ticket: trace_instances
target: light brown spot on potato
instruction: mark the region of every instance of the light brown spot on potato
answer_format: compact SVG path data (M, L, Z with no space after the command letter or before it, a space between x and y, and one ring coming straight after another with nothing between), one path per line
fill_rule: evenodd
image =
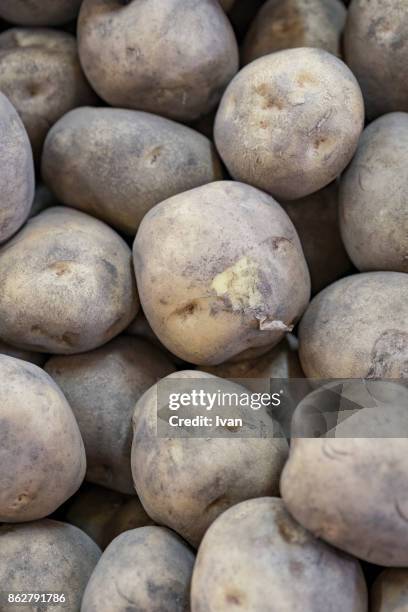
M230 591L225 595L225 599L227 603L231 605L239 606L241 607L245 602L245 595L241 592L236 590L234 591Z
M69 262L65 261L59 261L50 265L49 268L50 270L54 271L57 276L61 276L68 272L70 268L70 266Z
M300 87L304 87L307 85L318 85L319 83L317 79L311 73L306 71L303 71L298 74L297 78L297 82Z
M263 110L275 108L278 110L282 110L284 106L282 100L275 95L270 91L269 87L265 82L255 87L255 91L263 100L262 106Z

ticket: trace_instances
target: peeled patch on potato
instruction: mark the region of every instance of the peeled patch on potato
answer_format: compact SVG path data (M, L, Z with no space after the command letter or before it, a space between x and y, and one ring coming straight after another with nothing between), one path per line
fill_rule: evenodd
M0 7L0 17L12 23L29 26L51 26L60 25L74 19L78 13L82 0L1 0Z

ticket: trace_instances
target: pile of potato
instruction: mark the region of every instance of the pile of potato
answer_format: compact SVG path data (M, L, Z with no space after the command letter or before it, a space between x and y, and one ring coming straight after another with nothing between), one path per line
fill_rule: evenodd
M52 610L95 612L408 612L408 389L400 381L408 380L408 0L131 0L0 0L0 612ZM161 437L157 434L158 382L168 378L187 387L216 381L225 391L251 389L251 379L309 379L311 394L298 404L293 417L293 437L244 437L230 431L223 437ZM316 393L312 379L345 379L349 401L381 407L382 414L363 408L318 438L319 416L304 430ZM64 594L63 600L24 604L24 593ZM387 393L377 380L395 380Z

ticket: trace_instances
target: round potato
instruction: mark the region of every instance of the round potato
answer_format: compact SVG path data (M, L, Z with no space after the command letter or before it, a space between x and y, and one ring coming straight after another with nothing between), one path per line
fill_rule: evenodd
M78 13L82 0L1 0L0 5L0 17L12 23L28 26L52 26L62 24L74 19Z
M144 215L156 204L176 194L222 178L222 168L214 147L206 137L185 126L152 114L120 109L96 108L81 108L68 113L48 133L42 161L42 173L44 180L62 203L78 208L104 220L114 227L134 235ZM105 155L99 155L102 148Z
M112 106L131 108L154 113L182 121L191 121L211 111L218 103L224 89L238 69L238 48L231 24L217 1L211 0L201 0L193 3L189 0L150 0L146 2L125 2L121 0L83 0L78 25L79 52L83 69L96 92Z
M84 442L87 459L87 480L123 493L134 494L130 463L132 436L132 416L136 402L142 394L160 379L175 371L175 366L159 349L143 340L126 336L122 336L93 351L78 355L54 356L47 362L45 369L62 390L70 405L77 420Z
M326 186L338 176L350 161L355 151L364 124L364 103L357 81L347 66L336 57L321 49L300 48L281 51L259 58L241 70L227 88L217 113L214 130L216 146L230 173L234 178L264 190L279 198L291 200L305 196Z
M385 272L371 272L354 275L340 280L326 288L313 299L300 324L299 331L299 353L302 366L307 378L408 378L408 274Z
M0 409L1 437L0 494L0 522L19 522L40 519L52 513L78 489L85 475L86 463L84 447L78 427L72 412L63 394L48 375L38 367L27 362L4 355L0 355Z
M283 209L268 195L247 185L228 181L213 183L178 195L154 207L142 221L134 245L134 261L137 280L144 312L154 332L170 351L191 364L215 365L241 354L244 360L246 350L260 347L266 352L280 341L293 326L307 305L310 294L310 277L296 231Z
M81 612L123 612L127 610L171 612L180 612L189 609L189 586L194 563L194 552L175 534L164 527L150 526L127 531L116 538L106 549L92 575L84 594Z
M342 177L340 192L340 227L344 243L353 262L360 271L385 270L408 273L408 113L391 113L376 120L365 129L354 159Z
M408 6L405 0L354 0L350 3L344 36L344 50L346 61L357 78L363 92L368 120L393 111L408 111L408 81L407 77L408 55L408 39L406 35L408 27Z
M77 54L76 39L71 34L50 29L26 28L12 28L0 34L0 88L13 104L21 117L30 139L36 162L39 162L43 143L48 130L61 116L75 107L95 102L96 98L82 72Z
M362 570L357 561L339 552L312 536L291 518L280 499L264 497L243 502L229 509L216 520L207 532L199 549L192 579L191 610L195 612L233 611L240 609L250 612L288 611L293 612L318 611L343 612L367 612L367 592Z
M0 338L0 354L6 355L18 359L29 362L41 367L43 366L47 359L47 356L41 353L31 351L27 351L19 349L4 342Z
M371 608L372 612L406 612L408 608L408 569L391 569L383 570L374 583L371 590Z
M268 0L260 9L249 30L244 43L242 55L244 65L262 56L278 51L291 48L304 47L322 48L334 55L340 56L340 41L346 18L346 10L341 0Z
M5 341L25 349L43 352L70 354L90 350L107 342L126 328L137 313L138 303L129 247L110 227L88 215L68 208L53 207L32 218L16 237L0 249L0 337Z
M7 525L0 527L0 583L3 588L1 603L1 612L13 612L21 607L15 603L8 603L6 593L50 593L65 597L65 602L46 604L46 610L51 611L69 610L71 612L79 612L83 593L90 576L100 557L100 551L96 544L84 533L75 527L58 521L46 519L41 521L13 526ZM29 610L45 609L41 604L20 604L22 608Z
M0 244L10 238L23 224L28 218L33 201L35 185L33 157L29 140L24 127L16 111L6 96L0 93L0 219Z

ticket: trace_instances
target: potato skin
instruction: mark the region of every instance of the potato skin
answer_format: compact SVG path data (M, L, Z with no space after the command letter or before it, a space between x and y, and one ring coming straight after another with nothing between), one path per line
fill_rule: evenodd
M245 358L245 351L260 347L266 352L280 341L302 313L308 303L310 292L309 274L295 229L281 207L269 196L249 186L235 182L224 181L213 183L175 196L153 208L142 221L133 247L136 276L144 312L154 332L170 351L188 362L201 365L216 365L240 354Z
M83 0L78 25L79 52L83 68L95 91L112 106L131 108L150 112L181 121L191 121L211 111L218 103L224 89L238 69L238 48L231 24L216 0L202 0L195 2L188 0L154 0L126 3L119 0Z
M369 125L363 133L355 157L341 179L340 196L340 227L344 243L349 254L356 267L362 271L382 270L408 273L408 221L407 202L408 180L408 113L391 113L378 119Z
M107 548L92 575L84 594L80 612L121 612L125 610L145 610L151 612L181 612L189 610L189 585L194 562L194 555L190 548L174 533L163 527L150 526L131 530L117 537Z
M307 378L408 378L408 274L385 272L370 272L355 275L342 279L326 288L313 299L301 321L299 328L299 353L302 366Z
M4 525L0 527L0 582L8 592L41 593L65 593L67 604L47 604L46 609L50 611L67 610L71 612L79 612L83 593L89 578L100 557L100 549L85 533L73 526L59 521L46 519L39 521L18 525ZM15 603L8 604L2 597L2 612L12 612L17 608ZM40 609L34 605L27 610Z
M408 111L408 81L407 76L408 54L408 38L406 34L408 27L408 10L405 0L353 0L349 6L344 38L344 51L346 61L359 81L364 97L367 117L371 120L383 114L395 111Z
M86 463L84 447L78 427L71 409L61 391L44 371L30 363L4 355L0 355L0 412L2 457L0 479L0 522L19 522L40 519L52 513L78 489L85 475Z
M248 612L275 612L287 610L293 612L328 610L332 612L367 612L367 592L361 568L357 561L337 551L311 535L291 518L280 499L265 497L242 502L222 514L208 530L199 549L192 579L191 612L234 611L239 608Z
M217 148L232 177L264 190L278 198L290 200L303 197L324 187L334 180L350 161L357 146L364 122L364 105L360 89L354 76L342 61L321 49L300 48L281 51L260 58L243 68L229 85L222 99L216 117L214 134Z
M0 337L5 341L25 349L43 352L69 354L83 352L104 344L124 330L138 312L138 301L132 267L130 249L120 236L104 223L85 214L68 208L53 207L32 218L16 237L0 250L0 282L4 289L0 296Z
M393 568L382 571L372 586L370 599L372 612L405 612L408 608L408 570L404 568L398 569Z
M321 48L335 55L340 56L340 41L346 18L346 10L343 3L339 0L268 0L260 9L251 26L244 41L242 56L244 65L262 56L288 48L305 47Z
M45 181L62 203L72 206L102 219L120 230L134 235L143 217L154 205L176 194L222 178L221 164L213 146L207 138L187 127L164 118L147 113L120 109L96 108L81 108L68 113L48 133L42 161L42 174ZM102 148L105 155L99 155Z
M74 19L78 13L82 0L1 0L0 13L0 17L12 23L28 26L51 26L60 25Z
M33 157L28 137L24 127L15 109L6 96L0 93L0 131L2 135L0 143L0 244L10 238L23 224L29 216L34 196L35 183Z
M26 128L33 149L35 161L39 162L43 143L48 130L60 117L73 108L95 102L96 98L85 78L80 67L75 37L68 33L51 29L27 28L12 28L0 34L0 88L16 108Z
M78 355L54 356L47 362L45 369L62 390L70 405L77 420L84 442L87 458L87 481L127 494L134 494L130 462L132 438L132 417L136 403L143 393L161 378L175 371L175 366L159 349L141 339L122 336L95 350Z

